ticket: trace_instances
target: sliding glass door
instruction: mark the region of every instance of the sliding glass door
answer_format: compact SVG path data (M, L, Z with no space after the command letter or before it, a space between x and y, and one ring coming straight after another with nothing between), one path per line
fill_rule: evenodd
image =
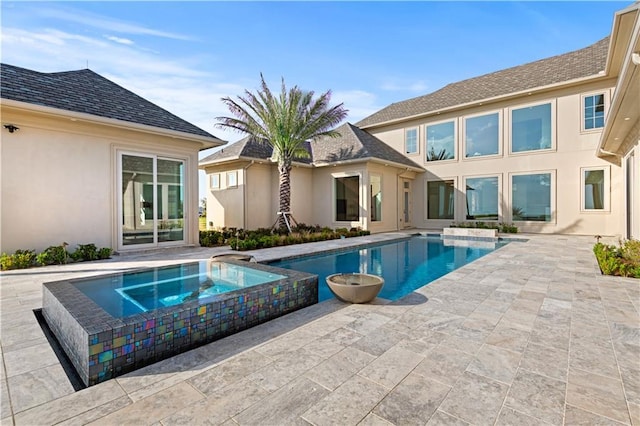
M121 246L153 246L168 242L184 241L184 219L185 190L184 179L185 173L183 160L162 158L151 155L120 153L119 158L119 164L121 187L119 198L121 224L120 228Z

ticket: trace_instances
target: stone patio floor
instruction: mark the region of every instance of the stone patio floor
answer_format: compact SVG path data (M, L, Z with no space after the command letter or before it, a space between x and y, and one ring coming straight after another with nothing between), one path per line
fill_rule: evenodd
M31 311L40 308L43 282L144 266L154 266L205 258L226 250L199 248L166 250L160 253L118 256L111 260L6 272L0 275L1 425L90 424L359 425L483 425L640 424L640 281L601 275L592 253L593 237L517 235L528 242L514 242L394 302L377 299L374 305L348 305L332 300L305 309L87 389L75 392ZM255 251L254 256L260 260L397 237L397 232L350 239Z

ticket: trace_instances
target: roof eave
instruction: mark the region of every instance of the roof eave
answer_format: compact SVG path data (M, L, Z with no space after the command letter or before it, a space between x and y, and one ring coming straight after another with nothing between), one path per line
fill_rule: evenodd
M343 165L348 165L356 163L361 163L372 162L385 165L386 166L391 166L395 167L399 169L404 169L417 172L425 172L424 168L404 164L375 157L365 157L350 160L314 162L313 165L315 167L329 167Z
M201 150L217 147L226 144L226 141L220 139L214 136L208 137L195 134L136 123L115 119L97 116L92 114L83 113L39 105L25 102L2 98L0 101L0 105L10 107L21 110L39 113L68 119L71 121L81 121L113 127L121 128L164 136L176 139L180 139L192 142L197 142L201 144Z
M391 125L422 118L433 116L465 109L471 107L484 105L512 99L524 96L530 96L536 94L558 89L564 87L568 87L593 81L604 80L610 77L603 71L597 74L543 86L488 98L481 99L466 103L413 115L362 126L358 126L363 130Z
M633 95L640 90L640 64L635 64L632 59L632 53L640 53L640 3L636 3L631 7L623 10L615 14L612 41L616 46L617 51L609 51L617 55L623 50L623 55L616 68L608 71L618 76L615 92L607 115L607 119L596 150L597 156L615 164L620 164L625 142L634 125L640 121L640 110L637 106L638 99ZM629 26L629 22L633 22L633 26Z

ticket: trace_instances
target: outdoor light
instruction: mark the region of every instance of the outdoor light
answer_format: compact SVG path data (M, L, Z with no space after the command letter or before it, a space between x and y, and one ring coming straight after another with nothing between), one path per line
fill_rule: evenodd
M10 132L8 133L13 133L18 130L20 128L12 124L5 124L4 127Z
M634 52L636 53L632 53L631 57L633 64L638 65L640 65L640 52Z

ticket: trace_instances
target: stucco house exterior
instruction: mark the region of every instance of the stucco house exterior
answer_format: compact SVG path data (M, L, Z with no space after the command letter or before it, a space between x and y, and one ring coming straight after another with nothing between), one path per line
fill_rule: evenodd
M352 125L341 128L342 138L311 143L311 162L299 163L292 176L292 214L300 221L329 226L357 226L377 232L413 227L439 229L461 221L490 221L516 224L522 232L613 235L640 238L640 130L640 82L639 2L615 14L611 35L583 49L454 83L432 93L393 104ZM277 172L267 149L244 140L200 161L200 167L209 174L208 222L216 227L233 226L248 228L272 225L276 218ZM349 156L352 138L376 141L376 147L386 146L384 153L367 157Z
M222 145L223 141L88 69L66 72L42 73L6 64L0 64L1 166L0 251L10 253L18 249L40 250L66 242L74 249L75 245L92 243L120 251L147 249L175 245L198 245L198 151Z

